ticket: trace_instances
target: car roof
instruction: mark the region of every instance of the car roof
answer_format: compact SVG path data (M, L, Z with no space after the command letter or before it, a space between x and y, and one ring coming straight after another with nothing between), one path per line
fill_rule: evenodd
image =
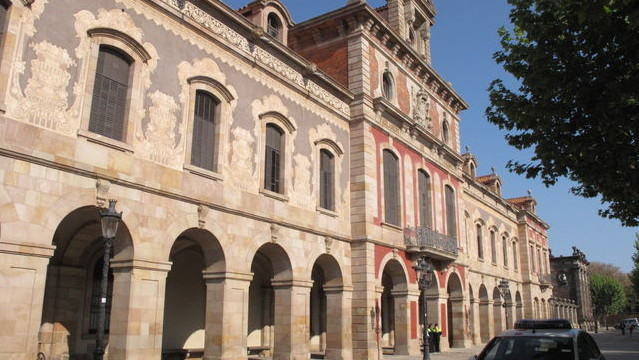
M578 329L534 329L536 330L528 329L513 329L502 332L498 337L525 337L523 336L530 337L530 336L537 337L559 337L574 338L584 330Z

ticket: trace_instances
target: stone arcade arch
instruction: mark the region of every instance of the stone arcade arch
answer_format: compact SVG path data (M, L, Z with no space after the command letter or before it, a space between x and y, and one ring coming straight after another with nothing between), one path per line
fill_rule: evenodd
M396 355L408 355L408 341L409 337L408 330L409 321L408 312L406 308L407 289L407 278L404 270L399 261L392 259L385 264L382 274L382 291L380 305L380 329L381 345L385 352L391 352Z
M333 256L327 254L323 254L318 257L313 266L311 276L313 283L310 298L310 349L312 353L323 355L325 359L336 359L351 358L351 339L349 335L350 310L345 306L349 306L344 291L343 275L339 264Z
M521 295L519 291L516 291L515 297L516 313L516 320L520 320L523 319L524 315L524 309Z
M308 311L310 304L309 298L311 285L310 281L294 280L291 263L286 251L279 245L274 243L268 243L261 246L254 255L251 267L253 278L249 286L247 344L249 353L270 356L275 359L309 358L309 332Z
M205 356L213 356L221 353L220 347L221 321L222 303L218 300L223 297L217 293L222 291L216 285L225 272L225 259L221 246L216 238L208 231L196 228L191 228L179 235L172 246L169 259L173 263L166 280L164 319L163 323L162 348L164 355L170 356L188 353L192 356L201 352Z
M39 336L40 341L39 350L48 358L78 358L91 357L94 347L100 297L100 284L104 252L104 241L102 237L98 208L94 206L85 206L72 211L62 219L55 231L52 242L56 248L48 266L42 315L42 319ZM127 332L128 289L123 288L127 282L120 281L130 272L113 273L113 265L109 273L109 281L107 303L107 330L109 335L105 339L112 349L114 343L121 343ZM113 261L130 261L133 257L133 243L124 219L120 224L112 249Z
M491 339L490 322L490 306L491 304L488 295L487 290L484 284L481 284L479 290L479 304L480 334L481 342L486 342Z
M448 297L447 304L447 332L449 347L464 347L465 329L464 312L463 291L462 284L458 274L454 273L451 273L448 279L447 290Z

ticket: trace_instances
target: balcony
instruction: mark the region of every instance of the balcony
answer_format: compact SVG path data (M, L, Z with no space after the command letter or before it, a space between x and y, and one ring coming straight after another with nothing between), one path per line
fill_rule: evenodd
M413 228L409 227L404 229L404 237L407 253L413 253L422 254L432 258L447 261L455 261L458 257L458 249L456 239L440 233L425 227L421 227Z
M552 279L551 274L539 274L538 276L541 290L544 291L552 285Z

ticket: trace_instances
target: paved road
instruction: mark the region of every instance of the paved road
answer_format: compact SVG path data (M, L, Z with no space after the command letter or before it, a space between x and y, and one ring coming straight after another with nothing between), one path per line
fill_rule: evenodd
M639 360L639 334L635 333L631 338L627 331L625 336L622 336L618 330L611 330L607 331L601 331L597 334L592 334L606 358L606 360ZM479 345L471 348L463 349L452 349L443 353L437 353L431 354L431 360L467 360L481 351L484 345ZM395 356L384 356L384 360L421 360L421 357Z

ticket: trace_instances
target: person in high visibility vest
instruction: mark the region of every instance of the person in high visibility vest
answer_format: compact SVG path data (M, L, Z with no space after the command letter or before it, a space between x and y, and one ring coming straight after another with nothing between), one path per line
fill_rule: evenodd
M429 323L427 328L427 332L428 340L427 338L428 343L429 351L432 352L434 348L433 336L433 332L434 328L432 324L433 323Z
M432 330L433 338L434 352L440 352L440 340L442 332L441 328L436 323L434 327Z

